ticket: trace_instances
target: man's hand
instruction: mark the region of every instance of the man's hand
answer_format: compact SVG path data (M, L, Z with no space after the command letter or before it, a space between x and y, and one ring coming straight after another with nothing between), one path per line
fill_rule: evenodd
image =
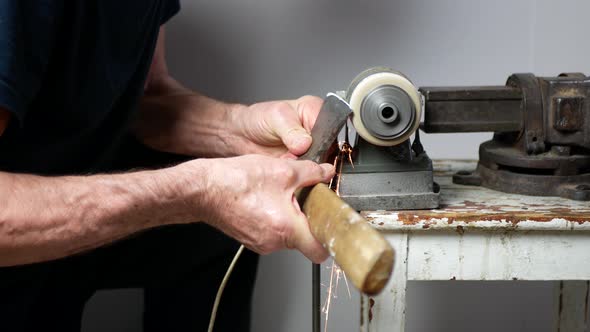
M208 211L204 220L242 243L251 250L261 254L267 254L281 249L290 248L298 250L311 260L318 263L328 258L328 253L312 235L306 218L294 197L294 192L299 188L330 180L334 174L333 166L329 164L319 165L310 161L295 161L257 155L247 155L239 157L220 159L199 160L176 166L190 171L195 166L202 170L203 162L207 163L206 169L209 170L207 178L205 205Z
M307 151L311 144L312 139L310 133L322 106L322 99L314 96L305 96L295 100L264 102L241 108L234 108L231 117L231 130L239 137L243 138L241 145L236 147L236 154L254 153L294 159Z
M187 199L186 205L196 207L191 212L241 242L254 251L265 254L284 248L296 248L313 261L319 262L327 258L327 252L312 236L306 219L300 210L293 196L296 189L331 179L334 171L332 165L326 164L321 166L311 162L271 158L267 156L295 159L307 151L311 144L311 131L322 105L321 98L308 96L293 100L260 103L248 106L223 103L191 91L180 84L169 75L164 56L164 30L162 27L134 131L143 143L158 150L198 157L232 157L238 155L246 156L224 159L203 159L179 165L172 169L183 169L182 173L188 172L188 180L178 175L187 191L194 186L193 179L201 177L206 181L204 205L199 204L202 198ZM198 190L192 195L202 197L203 192Z
M172 167L158 170L104 175L48 177L0 172L0 267L33 263L65 257L107 244L143 230L164 225L205 221L260 253L268 253L284 248L296 248L317 263L327 258L327 253L311 234L306 220L293 197L294 191L298 188L329 180L334 173L330 164L319 165L309 161L288 160L258 155L249 155L223 159L198 159Z
M171 77L168 71L165 58L165 32L162 26L146 85L145 94L141 101L139 114L134 125L134 132L143 143L157 150L198 157L228 157L249 154L261 154L294 159L307 151L311 143L310 133L322 105L322 98L307 96L294 100L258 103L250 106L222 103L188 89Z

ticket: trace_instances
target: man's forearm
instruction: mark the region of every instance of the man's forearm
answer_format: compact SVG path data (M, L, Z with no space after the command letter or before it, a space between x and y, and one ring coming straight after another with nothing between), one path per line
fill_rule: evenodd
M235 109L239 109L245 107L240 105L233 105L220 102L196 93L185 87L173 78L169 73L165 58L165 27L161 26L150 70L146 82L144 96L141 101L139 113L134 125L134 132L143 143L157 150L198 157L225 157L237 155L236 147L241 145L240 138L233 134L227 120Z
M134 130L139 139L145 144L155 149L162 151L198 157L225 157L238 155L237 148L241 144L242 138L233 132L232 117L235 112L246 107L242 105L223 103L191 91L169 76L153 84L141 101L139 114L134 126Z
M200 178L192 174L186 174L175 168L156 171L148 171L115 175L101 175L82 177L43 177L31 175L0 173L0 266L18 265L56 259L101 246L142 230L162 225L186 222L200 218L193 203L187 205L186 198L181 192L190 179L192 188L204 188L204 184L199 185ZM199 199L198 189L193 189L191 197Z

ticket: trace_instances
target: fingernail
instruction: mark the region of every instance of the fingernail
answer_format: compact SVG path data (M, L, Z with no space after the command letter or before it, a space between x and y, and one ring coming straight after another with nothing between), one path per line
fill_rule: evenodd
M335 170L333 165L331 164L326 163L319 165L322 167L324 174L325 175L327 176L333 174L333 173Z
M295 136L293 140L294 145L298 147L309 145L309 143L312 139L312 138L309 134L305 133L299 133L292 136Z

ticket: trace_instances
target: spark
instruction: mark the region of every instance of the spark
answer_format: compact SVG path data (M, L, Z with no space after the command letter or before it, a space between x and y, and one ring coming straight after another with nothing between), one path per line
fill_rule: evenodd
M325 315L324 332L327 332L331 302L333 298L337 299L337 291L340 279L344 279L349 299L351 298L350 288L345 273L333 259L330 268L330 280L327 289L327 295L321 312ZM347 160L353 168L352 155L353 150L348 141L338 142L339 151L334 161L334 166L336 169L336 174L331 180L329 186L339 197L340 195L339 189L340 189L341 174L344 162Z
M327 295L323 306L322 307L322 312L325 316L324 327L324 332L328 332L328 326L329 316L332 299L336 299L338 296L337 292L339 284L340 279L344 279L349 299L351 299L351 295L350 290L345 273L337 264L333 259L331 266L326 268L330 269L330 280L327 289Z
M353 149L347 141L343 142L339 142L339 146L340 148L338 153L335 159L333 164L336 170L336 174L331 180L329 186L332 190L336 192L337 195L340 195L340 186L342 170L344 164L344 160L347 160L354 169L354 165L352 161L352 155Z

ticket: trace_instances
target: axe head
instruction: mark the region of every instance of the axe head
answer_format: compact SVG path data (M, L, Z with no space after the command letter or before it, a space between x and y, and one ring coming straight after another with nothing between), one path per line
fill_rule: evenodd
M317 163L321 163L326 162L329 156L330 149L337 137L339 132L346 122L349 116L352 112L350 107L346 101L336 94L331 93L327 95L311 132L312 140L312 144L306 153L298 158L301 160L311 160Z

